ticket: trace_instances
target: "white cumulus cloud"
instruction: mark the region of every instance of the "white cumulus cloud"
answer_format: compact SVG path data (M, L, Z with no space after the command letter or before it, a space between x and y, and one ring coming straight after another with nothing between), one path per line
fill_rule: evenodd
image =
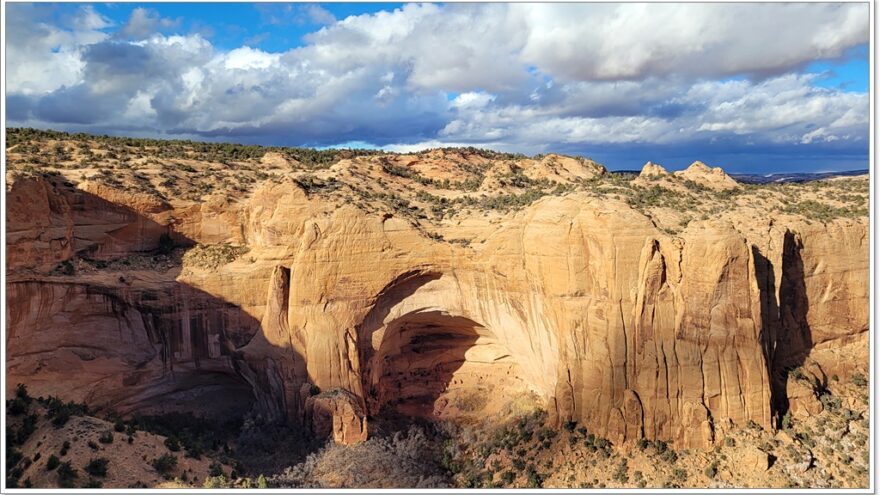
M280 24L309 22L325 26L306 36L304 45L274 53L246 45L221 51L200 35L179 33L180 19L166 19L153 10L136 7L125 25L117 26L86 5L64 26L55 25L40 6L9 3L7 25L7 103L11 124L88 130L130 129L138 132L324 145L361 141L402 150L441 144L471 144L527 152L544 151L559 146L649 144L669 145L716 141L810 145L848 142L867 143L868 94L821 88L801 69L813 60L833 59L868 41L868 7L861 4L406 4L398 9L340 19L318 6L262 6L266 22Z

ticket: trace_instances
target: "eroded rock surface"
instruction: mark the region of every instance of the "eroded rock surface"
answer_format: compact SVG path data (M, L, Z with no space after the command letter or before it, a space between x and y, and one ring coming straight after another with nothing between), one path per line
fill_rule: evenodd
M556 424L572 419L619 444L642 438L669 440L682 447L706 447L716 442L715 424L753 422L770 429L791 392L795 413L810 412L804 390L786 386L787 371L811 358L824 373L845 375L867 362L868 296L868 218L840 219L822 224L792 217L762 225L747 214L696 219L675 235L660 229L651 218L620 199L600 198L579 191L547 196L498 218L475 215L460 220L460 231L475 233L469 243L444 242L426 232L427 225L394 213L379 214L323 198L292 180L266 181L238 201L215 195L199 203L153 202L100 185L72 186L47 177L17 178L8 185L7 384L26 383L34 395L49 394L132 412L156 408L241 411L252 407L265 417L304 424L345 444L365 439L368 416L390 411L403 415L446 419L495 413L506 399L528 395L545 407ZM169 238L179 251L193 244L226 243L247 246L248 253L211 270L184 263L166 270L102 268L73 275L58 272L59 262L98 262L153 255ZM527 177L561 179L602 177L607 171L595 164L553 155L521 167ZM725 174L697 162L681 175L714 191L740 187ZM443 172L442 161L430 155L419 166ZM644 174L669 175L649 163ZM337 392L312 396L312 388Z

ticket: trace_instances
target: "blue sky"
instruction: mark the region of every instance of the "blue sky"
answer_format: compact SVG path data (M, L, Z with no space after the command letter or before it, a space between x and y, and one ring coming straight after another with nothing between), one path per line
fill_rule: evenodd
M870 80L869 47L867 43L858 45L847 51L843 57L833 60L821 60L810 63L806 68L807 72L822 76L815 81L816 86L850 92L867 92Z
M329 19L310 14L308 7L314 5L327 12L339 20L351 16L398 8L403 4L395 3L337 3L315 4L265 3L231 3L217 4L207 7L202 3L117 3L113 4L94 4L95 9L119 26L124 25L135 8L144 8L156 11L161 17L180 21L179 25L161 29L165 33L181 32L202 34L211 39L213 46L223 50L230 50L245 45L273 52L281 52L303 44L303 36L324 26ZM78 5L62 4L56 17L60 21L75 14ZM107 28L108 33L114 28Z
M475 146L532 154L552 151L589 156L614 169L634 169L651 160L677 170L698 159L733 172L759 173L859 169L868 167L868 4L459 4L331 3L327 4L177 3L62 4L7 4L7 125L126 135L316 147L361 146L406 151L438 146Z

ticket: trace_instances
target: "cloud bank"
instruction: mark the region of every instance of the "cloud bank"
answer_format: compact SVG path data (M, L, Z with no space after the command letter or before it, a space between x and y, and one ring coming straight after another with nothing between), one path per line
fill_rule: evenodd
M270 53L246 45L223 52L201 35L174 32L180 21L137 7L126 24L117 26L87 5L63 25L51 21L41 5L7 4L7 124L145 135L195 137L275 144L328 146L355 140L393 149L415 149L447 143L470 144L520 152L615 150L627 146L640 149L711 149L713 144L727 152L785 149L824 153L867 153L869 108L868 94L819 87L804 67L812 61L844 57L849 49L869 42L868 5L864 4L408 4L397 10L338 19L315 4L302 11L326 24L289 51Z

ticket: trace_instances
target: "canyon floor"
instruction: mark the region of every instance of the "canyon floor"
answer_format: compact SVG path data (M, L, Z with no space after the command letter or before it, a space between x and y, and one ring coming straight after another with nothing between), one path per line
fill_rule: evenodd
M770 432L757 425L727 426L721 444L711 449L675 449L664 442L641 441L633 446L617 446L572 422L557 430L545 426L546 414L525 396L500 415L481 422L414 422L405 426L396 424L362 443L347 446L303 437L299 432L253 423L253 419L221 424L178 416L122 419L73 413L62 425L42 400L10 398L7 435L11 456L6 468L21 487L95 487L364 488L416 487L421 488L704 488L851 488L868 486L869 444L868 386L858 374L854 384L832 380L832 387L824 393L822 412L798 419L787 418L784 428ZM101 470L94 471L95 460L106 462ZM29 403L24 412L11 406ZM32 416L33 426L23 426Z
M743 184L699 161L676 173L648 161L640 174L616 174L590 159L552 154L531 157L469 148L451 148L404 154L364 150L319 150L119 138L9 128L7 144L7 480L21 487L798 487L847 488L868 486L868 176L834 177L801 183Z

